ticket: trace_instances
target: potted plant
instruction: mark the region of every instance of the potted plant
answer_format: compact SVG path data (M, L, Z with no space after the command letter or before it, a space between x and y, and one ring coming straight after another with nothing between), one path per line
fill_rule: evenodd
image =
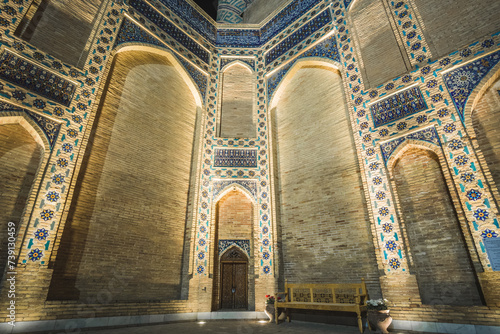
M390 333L386 330L391 323L392 319L389 314L390 310L388 308L388 300L384 299L378 299L374 300L367 300L366 304L368 313L367 315L368 321L374 325L384 334Z
M265 295L266 299L265 304L266 304L265 311L266 315L270 318L269 322L273 322L274 321L275 311L274 302L275 304L275 297L271 295ZM282 298L278 297L278 301Z

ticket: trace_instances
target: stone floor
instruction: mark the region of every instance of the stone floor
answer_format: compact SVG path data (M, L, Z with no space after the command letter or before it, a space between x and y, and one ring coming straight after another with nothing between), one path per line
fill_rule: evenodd
M332 334L359 334L358 327L313 323L309 322L293 321L290 323L285 322L278 325L264 321L220 320L209 320L200 322L179 322L166 324L126 327L118 328L94 329L82 330L81 333L88 334L163 334L199 334L206 333L229 334L272 334L276 333L299 334L321 334L325 333ZM392 330L391 333L397 333L412 334L417 332L407 331ZM366 329L365 334L377 332ZM60 334L60 331L56 332L50 332ZM427 334L422 332L417 333L422 334Z

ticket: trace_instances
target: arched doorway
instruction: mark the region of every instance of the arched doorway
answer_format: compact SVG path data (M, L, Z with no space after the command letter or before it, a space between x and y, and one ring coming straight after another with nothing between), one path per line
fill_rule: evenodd
M221 278L220 284L221 288L220 295L220 309L247 309L248 303L248 288L247 284L248 280L248 257L238 247L234 246L223 254L220 260Z

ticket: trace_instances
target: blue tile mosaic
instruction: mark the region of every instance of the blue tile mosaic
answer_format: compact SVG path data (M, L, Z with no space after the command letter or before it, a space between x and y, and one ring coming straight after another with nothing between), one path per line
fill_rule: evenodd
M8 51L5 51L0 58L0 78L52 100L64 105L69 106L74 94L76 87L73 83L59 76Z
M388 142L384 143L380 145L382 154L385 164L386 164L392 154L397 148L400 145L407 140L417 140L429 142L441 146L438 134L434 127L430 127L425 129L409 134L403 137L397 138Z
M253 3L253 0L219 0L217 10L217 22L221 23L225 23L234 24L240 23L244 20L241 15L245 10L249 4Z
M257 150L253 149L236 149L216 148L214 154L214 167L235 167L239 168L244 167L254 168L257 167Z
M61 128L61 124L53 121L41 115L19 107L4 102L0 102L0 114L9 112L16 111L25 113L41 128L45 135L49 143L51 151L52 150L59 134Z
M128 19L124 19L123 23L117 35L115 42L115 47L118 45L129 42L138 42L156 45L165 48L166 46L157 39L148 33L143 30Z
M239 61L243 62L247 64L254 70L255 70L255 61L254 59L246 58L221 58L220 68L222 69L225 66L230 63L235 61Z
M340 58L335 37L333 36L327 39L326 39L312 48L304 52L297 57L297 59L289 63L282 68L271 76L268 80L267 91L268 89L268 99L271 99L276 89L279 84L291 67L295 64L297 60L302 58L311 57L327 58L335 61L340 62Z
M267 23L261 28L260 33L260 43L263 44L265 43L275 36L282 30L309 10L322 0L296 0L293 1L281 11L276 15Z
M246 47L255 48L261 46L260 39L260 31L257 29L218 29L217 32L216 45L219 47Z
M158 0L173 11L177 15L192 26L194 30L195 30L213 44L215 44L216 38L217 30L214 24L201 14L193 7L189 3L184 0Z
M248 240L219 240L218 248L219 250L219 255L223 253L226 250L235 245L239 246L242 249L246 252L249 257L250 257L250 241Z
M345 8L348 8L349 4L353 1L351 0L345 0L343 1L344 3Z
M419 87L414 87L397 93L375 103L370 106L370 110L372 114L375 127L377 127L400 119L421 111L427 109L427 106Z
M223 180L219 181L215 181L214 184L213 194L213 198L215 198L226 188L232 184L237 184L241 186L250 192L253 196L255 199L257 196L257 182L254 180Z
M461 119L464 120L464 109L468 99L473 90L488 73L500 60L500 50L467 64L443 75L443 79L453 101L457 109Z
M157 26L164 31L183 46L189 50L199 58L203 61L208 64L209 60L209 52L194 40L168 20L157 11L148 4L140 0L130 0L130 5L147 18Z
M206 95L208 77L206 76L195 67L185 60L179 57L178 58L179 60L189 74L192 78L198 87L201 95L202 97L202 103L204 103Z
M304 39L323 27L331 21L331 14L329 9L327 9L308 22L272 49L266 54L265 59L266 65L270 63L304 40Z

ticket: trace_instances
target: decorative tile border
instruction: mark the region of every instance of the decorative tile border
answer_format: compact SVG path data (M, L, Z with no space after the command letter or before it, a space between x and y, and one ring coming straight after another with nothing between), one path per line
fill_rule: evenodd
M51 151L52 150L57 139L61 128L61 123L58 123L37 113L15 106L5 102L0 102L0 117L5 116L11 116L4 113L12 111L23 112L27 114L43 131L49 143Z
M265 56L265 61L266 65L269 64L292 48L298 44L303 40L327 24L331 22L332 19L331 14L329 9L327 9L308 22L268 52Z
M384 143L380 145L380 147L384 161L386 165L393 152L406 140L417 140L429 142L435 144L439 146L441 145L438 134L434 126L405 135L407 136L394 139L390 141Z
M260 46L260 31L257 29L218 29L217 32L216 47L233 47L256 48Z
M214 163L214 167L248 167L253 168L257 167L257 150L251 149L231 149L219 148L215 150Z
M243 62L247 64L254 70L255 70L255 60L250 58L237 58L221 57L220 65L220 69L224 68L227 64L237 61L239 61Z
M496 64L500 63L500 50L483 57L475 60L458 68L444 74L443 75L443 80L458 111L461 120L464 121L464 109L467 102L468 98L474 89Z
M213 186L213 197L214 199L225 189L229 186L233 184L237 184L241 186L247 190L252 194L254 198L257 198L257 181L255 180L222 180L218 181L214 181Z
M183 46L189 50L205 63L209 64L209 52L198 43L178 28L160 13L145 2L141 0L130 0L130 5L140 13L146 17L158 27L164 31Z
M370 110L373 118L374 126L377 127L403 118L426 109L428 108L419 87L414 87L397 93L379 101L378 101L370 106ZM356 99L354 104L357 104Z
M19 86L34 92L40 95L66 106L70 104L75 92L76 86L71 82L27 60L16 55L6 49L0 58L0 78Z
M229 248L235 245L238 246L245 251L249 258L251 253L250 246L250 240L219 240L218 248L219 252L219 255Z

